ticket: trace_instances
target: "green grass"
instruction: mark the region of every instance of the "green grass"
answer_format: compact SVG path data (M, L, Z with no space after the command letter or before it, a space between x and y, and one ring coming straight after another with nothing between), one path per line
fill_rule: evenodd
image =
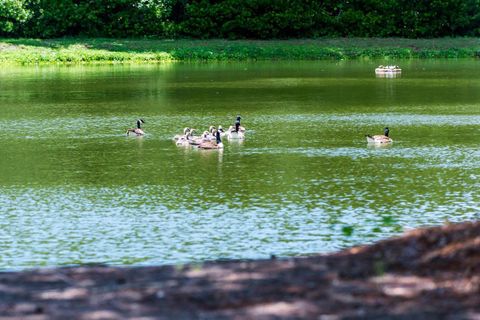
M465 58L480 57L480 38L407 39L393 38L349 38L263 41L245 40L232 41L224 40L166 40L144 39L109 39L97 38L91 39L71 38L45 40L33 39L0 39L0 63L21 64L61 63L143 63L177 61L228 61L251 60L331 60L354 59L387 59L436 58Z

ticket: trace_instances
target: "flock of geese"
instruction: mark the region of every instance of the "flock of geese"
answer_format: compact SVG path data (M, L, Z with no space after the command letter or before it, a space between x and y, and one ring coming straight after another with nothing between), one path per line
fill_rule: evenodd
M240 125L241 117L237 116L235 123L225 131L220 125L217 129L215 126L210 126L208 130L204 131L201 135L194 135L198 132L196 129L188 127L184 128L183 133L177 135L173 138L178 146L195 146L201 149L223 149L222 137L226 137L228 139L245 139L245 128ZM368 144L383 145L392 143L393 141L389 136L389 128L385 127L383 135L365 135ZM401 68L395 65L391 65L385 66L381 65L375 69L375 73L379 74L388 73L401 73ZM129 128L126 132L127 136L131 134L138 136L142 136L146 134L141 127L145 122L143 119L138 119L136 123L136 128Z
M177 146L193 146L202 149L222 149L223 147L222 138L225 137L230 140L243 140L245 137L245 128L241 124L241 117L237 115L235 123L225 130L219 125L217 129L215 126L211 126L200 135L196 135L197 129L185 127L182 134L175 135L173 139L176 143ZM145 122L143 119L138 119L136 123L137 124L136 128L129 128L126 132L127 136L131 134L138 136L142 136L146 134L141 127Z
M173 139L178 146L194 146L203 149L223 149L222 137L225 137L230 140L243 139L245 138L245 128L240 124L241 117L237 116L235 123L225 131L220 125L217 129L215 126L210 126L208 130L204 131L201 135L194 135L197 131L195 128L185 127L182 134L175 135ZM373 135L367 134L366 139L368 144L383 145L391 143L394 141L389 137L389 128L385 127L383 135ZM135 134L137 136L142 136L146 134L141 127L145 122L143 119L138 119L136 123L137 124L136 128L128 128L125 135Z

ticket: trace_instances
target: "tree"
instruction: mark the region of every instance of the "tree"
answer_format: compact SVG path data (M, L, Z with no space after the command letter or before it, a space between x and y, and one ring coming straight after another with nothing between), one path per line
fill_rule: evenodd
M15 36L21 28L20 29L20 25L28 20L30 16L30 12L25 8L25 0L0 0L0 35L9 36Z

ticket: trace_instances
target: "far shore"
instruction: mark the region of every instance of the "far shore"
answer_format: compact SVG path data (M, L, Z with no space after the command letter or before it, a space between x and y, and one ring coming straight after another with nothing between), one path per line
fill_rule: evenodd
M0 273L0 318L32 320L57 319L329 319L480 319L480 222L466 222L436 227L413 230L399 237L386 240L368 246L356 247L332 254L293 258L261 260L212 262L183 266L135 267L85 266Z
M82 38L40 39L16 39L0 38L0 64L28 65L43 64L102 63L153 63L183 61L238 61L261 60L341 60L370 59L390 61L401 59L414 59L480 58L480 38L405 39L401 38L330 38L279 40L202 40L132 39Z

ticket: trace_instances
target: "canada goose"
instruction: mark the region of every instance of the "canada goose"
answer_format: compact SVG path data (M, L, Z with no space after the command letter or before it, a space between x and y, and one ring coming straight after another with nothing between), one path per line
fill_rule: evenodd
M245 130L245 128L241 126L241 116L238 115L235 122L234 126L235 128L235 132L240 132L240 131L244 132Z
M228 139L243 139L245 138L244 131L240 130L236 131L234 127L232 126L230 126L226 133Z
M185 128L184 132L186 133L183 135L179 135L179 136L176 142L177 145L187 146L190 145L198 145L202 142L204 141L208 141L208 139L203 138L210 133L207 132L209 131L205 131L202 135L203 136L194 136L194 132L196 132L196 129Z
M183 134L178 134L173 137L173 140L176 141L183 137L185 137L187 133L191 132L192 129L189 127L185 127L183 131Z
M214 129L213 131L204 131L201 137L203 141L214 141L216 140L215 133L218 130Z
M192 145L199 145L203 142L205 141L209 141L209 139L207 137L211 134L207 131L206 131L200 136L193 136L193 132L196 130L194 129L193 128L189 135L188 140L189 144Z
M221 149L223 148L223 144L221 140L220 132L217 130L215 130L215 141L205 141L201 143L198 146L198 148L203 149Z
M138 119L136 123L137 125L137 127L135 128L131 128L127 129L126 133L127 137L130 133L134 133L138 136L144 135L145 133L141 128L141 124L143 124L146 122L142 119Z
M219 131L222 138L224 136L227 135L227 133L220 124L218 127L218 131Z
M176 145L179 146L190 146L191 142L191 131L187 131L186 134L180 137L179 138L176 142Z
M382 144L394 142L393 141L390 137L389 139L389 129L387 126L384 130L384 135L374 135L372 136L367 134L366 136L367 142L368 143Z

